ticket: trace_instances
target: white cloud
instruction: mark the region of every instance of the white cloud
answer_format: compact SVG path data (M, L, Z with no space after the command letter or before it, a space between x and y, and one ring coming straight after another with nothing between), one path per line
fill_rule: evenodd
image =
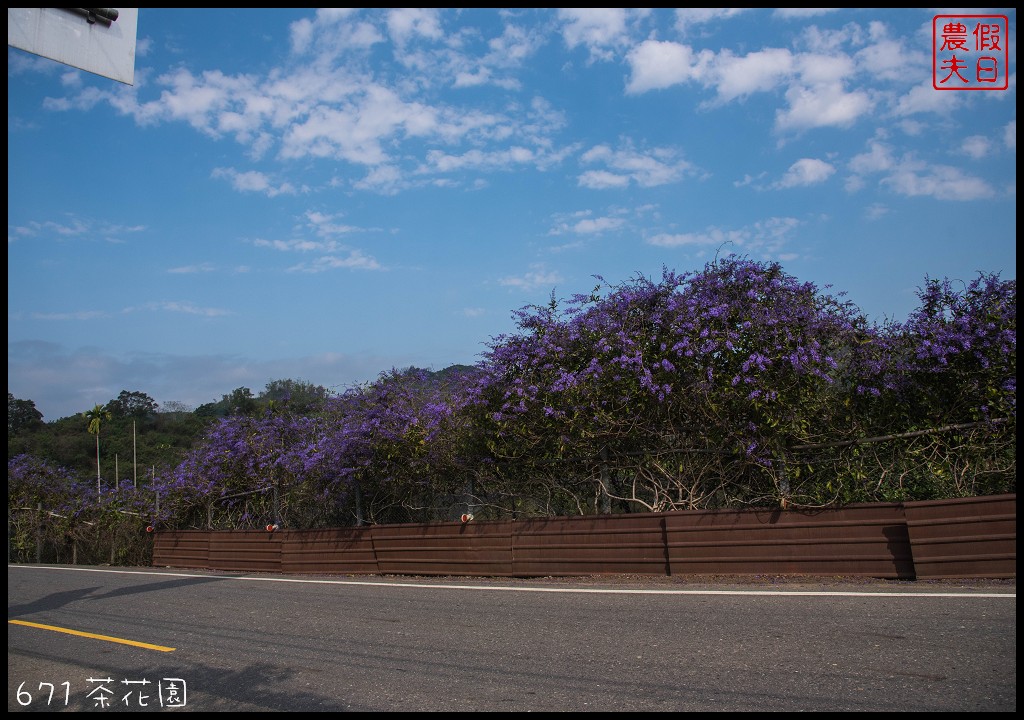
M233 315L231 311L219 308L203 307L198 306L191 302L175 301L160 301L148 303L140 307L135 307L125 308L123 312L133 312L142 310L171 312L206 317L219 317Z
M257 192L272 197L280 195L294 195L298 192L291 184L286 182L277 186L273 185L268 177L264 173L253 171L239 172L231 168L215 168L210 175L215 178L226 178L230 181L233 188L241 192Z
M739 243L744 235L739 231L725 231L718 228L712 228L700 233L681 233L677 234L661 233L648 238L646 243L661 247L677 247L691 245L716 245L720 246L727 243Z
M483 33L462 29L446 38L441 28L441 15L436 9L393 10L389 15L389 35L394 39L396 60L414 75L401 82L406 88L448 86L459 88L493 85L508 90L521 90L521 80L513 74L551 38L538 28L516 24L517 14L501 13L501 34L489 39Z
M226 110L234 104L234 99L251 94L255 91L252 79L245 77L230 77L218 71L208 71L197 77L187 70L183 68L160 78L162 83L171 89L161 96L160 105L169 118L186 121L195 128L213 136L218 135L217 119L220 113Z
M206 273L214 271L215 267L209 263L201 263L203 264L195 265L181 266L168 269L167 273L176 274L187 274Z
M628 142L624 148L615 150L606 145L595 146L581 155L581 161L586 164L602 164L607 166L608 170L586 172L579 177L579 185L593 189L616 188L623 187L631 181L642 187L653 187L679 181L692 169L691 164L677 156L677 151L666 148L657 148L644 152L636 151Z
M489 68L478 68L473 72L460 71L455 74L454 87L458 88L479 86L487 84L491 79L491 74Z
M76 69L62 74L60 81L62 85L68 88L80 88L83 84L83 74Z
M361 229L351 225L340 223L335 220L341 216L311 211L307 211L305 215L308 224L313 227L317 235L324 237L351 233Z
M362 251L355 249L344 255L324 255L310 262L298 264L289 268L289 272L317 273L337 269L379 270L381 266L376 259L363 253Z
M1006 126L1003 135L1003 142L1008 149L1015 151L1016 147L1016 121L1012 120Z
M384 40L384 36L368 22L356 20L359 10L354 8L322 8L317 10L314 20L302 19L291 24L289 28L292 53L299 55L316 52L320 63L348 50L364 50Z
M675 12L676 18L675 26L677 31L684 34L694 26L706 24L714 21L728 19L745 12L751 8L677 8Z
M601 217L600 218L586 219L580 221L573 226L572 231L578 234L596 234L620 228L625 224L625 220L621 218Z
M642 93L647 91L667 88L677 84L692 80L703 81L714 57L712 51L704 50L695 54L690 46L667 41L645 40L629 52L626 59L632 70L626 88L626 93Z
M604 170L595 170L582 173L578 178L578 184L582 187L597 189L624 188L630 184L630 179L628 175L614 173Z
M806 53L796 56L796 65L800 75L800 81L806 85L835 87L855 74L856 70L855 62L848 56L842 53L834 52L830 54Z
M309 48L312 42L314 31L314 26L313 21L304 18L291 24L289 28L292 52L299 54L305 53Z
M835 171L834 166L822 160L810 158L804 158L793 163L787 172L776 185L781 188L787 188L817 184L826 181Z
M363 179L352 184L356 189L371 190L386 194L393 194L411 184L404 178L400 169L392 165L378 165L368 171Z
M850 22L838 28L823 28L816 25L811 25L801 29L795 39L795 43L802 47L806 47L810 53L827 56L842 53L844 47L852 44L861 45L865 42L865 32L858 24Z
M950 166L934 165L908 159L900 163L888 177L884 178L881 182L899 194L913 197L925 196L944 201L968 201L985 198L993 197L996 193L984 180L970 175L959 169Z
M49 321L85 321L109 317L108 313L100 311L73 311L61 313L44 313L34 312L29 314L32 320Z
M253 245L257 247L265 247L284 252L299 251L297 252L320 251L327 251L334 248L330 244L325 242L301 239L289 240L275 240L257 239L253 241Z
M359 249L339 242L335 237L361 230L361 228L337 222L339 216L315 211L307 211L304 217L307 225L320 239L297 238L285 240L267 239L259 238L252 241L254 246L286 253L297 253L315 255L313 259L301 262L288 268L288 272L318 273L338 269L378 270L383 268L378 260Z
M862 175L850 175L844 182L844 186L847 191L851 193L857 192L866 186L866 182Z
M391 9L387 15L387 26L392 39L401 46L411 38L420 37L432 40L442 39L444 35L440 21L438 8L402 8L400 9Z
M728 50L723 50L715 60L714 67L717 81L716 88L719 99L725 102L756 92L772 90L785 80L794 70L794 58L787 49L769 49L755 52L742 57L736 57Z
M930 74L930 56L926 53L915 49L907 43L897 39L879 38L857 52L855 58L859 72L864 73L873 80L883 80L903 85L915 79L926 77ZM882 23L873 23L871 27L879 27Z
M673 234L663 233L648 238L646 242L652 245L668 248L690 246L723 248L728 245L734 245L744 252L756 254L766 258L773 257L781 260L784 246L788 243L794 230L800 225L800 221L791 217L772 217L738 229L724 229L717 227L711 227L702 232ZM793 253L787 253L786 258L793 259L799 256Z
M54 233L59 236L68 237L81 236L93 233L93 223L76 217L71 217L69 222L48 221L42 222L31 222L24 230L24 234Z
M870 149L868 152L859 154L852 158L848 167L857 174L863 174L877 172L883 172L893 167L895 163L890 147L879 141L873 140L869 142Z
M883 176L880 183L899 194L913 197L928 196L940 200L973 200L995 196L995 192L988 183L957 168L925 162L909 155L896 159L890 146L878 140L871 140L869 144L870 150L853 157L848 165L853 174L846 184L847 190L859 190L865 183L864 175L879 174ZM986 139L971 141L969 137L961 148L964 153L986 152L991 145Z
M469 169L478 170L494 170L509 169L516 166L531 165L535 164L538 158L533 150L519 146L492 151L471 150L461 155L453 155L438 151L428 151L426 162L419 172L429 172L451 173Z
M841 8L777 8L773 11L775 16L784 19L802 19L819 16L831 13Z
M436 110L416 102L404 102L393 89L377 85L370 85L344 105L335 107L323 105L311 112L303 119L292 124L282 138L282 157L296 159L308 156L336 158L363 165L377 165L390 161L382 143L386 139L429 135L437 128L439 121Z
M489 53L484 59L485 63L501 66L516 66L531 57L545 42L541 34L533 31L529 31L519 26L510 24L505 26L501 36L491 39L488 43Z
M128 226L87 218L82 218L69 214L67 219L63 221L50 220L46 221L32 221L20 226L10 227L9 231L20 237L33 237L54 235L61 239L80 238L90 240L102 239L106 241L116 243L121 242L118 238L123 235L146 231L147 227L143 225ZM13 239L9 236L9 242Z
M547 270L542 264L534 264L529 271L520 276L508 276L498 280L500 285L527 291L534 291L540 289L551 289L563 279L558 272Z
M567 234L582 235L591 235L618 229L625 226L627 221L622 217L628 210L611 208L606 215L594 217L592 211L584 210L571 213L560 213L556 218L557 222L549 232L550 235L563 235ZM558 246L548 249L558 251L580 246L578 242ZM644 213L647 208L633 208L638 215Z
M707 88L715 88L715 101L702 103L702 108L709 108L760 92L768 92L785 86L788 106L776 113L776 130L799 130L830 126L847 127L872 110L875 102L866 90L847 90L843 85L857 75L857 65L854 59L836 50L827 54L819 52L794 54L787 48L767 48L739 56L727 48L716 54L706 49L697 53L690 46L672 42L649 39L634 48L626 57L631 71L626 89L627 93L637 94L689 82L696 82ZM850 42L845 33L837 42Z
M565 115L539 99L508 106L504 113L439 103L436 92L421 96L421 90L439 82L466 85L486 83L517 89L519 81L509 74L544 44L542 32L506 23L495 38L474 38L474 44L454 39L420 58L424 66L403 78L382 75L378 80L363 70L363 62L336 60L336 55L381 39L368 37L360 44L353 34L361 22L357 13L320 10L314 20L299 21L291 26L293 50L312 59L272 69L264 75L250 74L232 76L216 70L196 74L184 66L160 76L146 88L116 89L84 88L65 98L48 99L47 106L53 110L87 109L105 101L143 126L164 122L184 122L211 138L231 137L257 159L276 152L279 159L324 158L366 167L365 179L351 183L354 187L392 193L411 185L408 179L414 168L423 169L423 149L445 144L444 154L455 158L472 150L501 154L484 146L503 141L510 167L529 154L540 169L566 152L552 143L553 134L566 125ZM410 42L441 37L435 9L386 12L391 33ZM225 172L238 190L274 194L305 191L261 175ZM469 46L486 49L480 57L468 55ZM146 100L145 90L155 88L159 93Z
M962 142L961 149L963 153L975 159L979 159L984 157L990 153L991 149L991 142L987 137L979 135L975 135L964 138Z
M578 250L586 246L585 240L578 239L577 240L550 246L546 250L551 253L558 253ZM562 231L554 230L549 234L559 234Z
M562 22L561 31L566 45L571 49L581 45L587 47L591 60L608 60L614 57L615 50L628 44L629 39L627 29L627 8L564 8L558 10L558 19Z
M867 93L860 91L846 92L838 82L832 82L811 86L792 86L785 94L790 106L786 109L777 111L776 124L779 129L804 129L829 126L846 127L854 123L857 119L871 110L873 104Z
M914 87L897 100L894 111L897 116L907 116L919 113L931 112L942 114L948 114L958 109L963 101L961 97L965 93L945 91L936 91L930 79Z
M492 85L511 91L519 91L523 84L513 73L529 60L549 39L538 29L520 26L512 23L507 19L501 35L486 41L487 52L482 55L474 55L465 50L461 43L462 37L446 44L443 49L421 58L426 65L421 68L421 73L437 73L439 67L450 75L452 86L458 88L475 87L483 85Z
M879 203L869 205L865 210L865 214L868 220L876 220L880 219L889 213L890 209L889 207Z

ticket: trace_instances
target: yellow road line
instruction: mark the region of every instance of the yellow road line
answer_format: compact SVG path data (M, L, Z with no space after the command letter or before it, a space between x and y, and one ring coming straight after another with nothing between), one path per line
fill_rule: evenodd
M9 620L9 624L13 624L60 632L68 634L138 647L163 652L172 652L176 648L140 642L109 636L85 632L71 629L19 620Z

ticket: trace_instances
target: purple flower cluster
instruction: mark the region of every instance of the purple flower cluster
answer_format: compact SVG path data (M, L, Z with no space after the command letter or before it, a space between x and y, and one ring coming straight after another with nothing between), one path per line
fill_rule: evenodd
M493 338L477 366L445 375L409 369L382 373L375 382L348 389L307 416L273 404L262 417L235 415L219 420L181 464L160 474L147 488L96 497L95 488L20 457L9 462L9 501L29 506L41 500L71 512L103 506L151 508L155 494L160 498L162 522L202 528L219 512L227 523L256 526L281 514L293 527L387 519L392 508L442 508L471 487L473 503L491 503L499 515L525 511L580 512L600 510L594 495L620 500L620 508L660 509L767 502L800 490L824 503L865 495L834 488L864 481L855 452L835 451L817 467L847 468L823 473L793 448L850 447L860 439L992 418L1015 424L1016 284L987 274L958 289L949 281L927 280L919 294L921 306L905 323L871 324L852 303L788 276L778 264L727 256L686 275L664 270L658 281L639 276L613 287L599 277L593 292L517 311L517 332Z
M841 371L839 361L854 335L868 326L851 305L820 294L812 284L796 282L777 266L730 257L708 266L702 273L681 276L665 270L659 283L640 277L599 296L600 285L591 295L573 297L560 313L556 303L519 312L520 334L495 338L486 357L484 386L477 392L490 409L495 433L520 443L526 437L543 446L545 437L569 437L586 453L619 441L634 446L639 433L679 435L717 449L744 452L754 444L765 447L765 432L798 434L811 404L827 402Z

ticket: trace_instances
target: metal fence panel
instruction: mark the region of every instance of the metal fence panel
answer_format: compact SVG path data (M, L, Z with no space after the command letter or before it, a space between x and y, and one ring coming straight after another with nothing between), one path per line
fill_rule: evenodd
M700 511L681 511L665 514L671 574L826 574L896 578L914 578L913 561L901 506L897 504L873 504L812 512L774 510Z
M594 574L668 574L668 559L666 553L664 518L659 513L528 519L517 521L514 528L512 553L515 576L548 576Z
M512 576L511 536L513 524L510 520L484 523L442 523L419 525L381 525L372 527L371 535L380 573L387 574L491 576Z
M278 533L262 531L212 531L210 535L210 566L217 569L225 570L255 572L280 572L282 568L281 555L282 536Z
M320 573L375 574L379 571L371 537L371 528L366 527L313 530L282 530L282 571L290 573Z
M1016 495L900 504L866 504L812 512L786 510L684 511L660 513L526 519L515 521L387 525L317 530L241 531L160 531L154 537L153 566L271 572L522 577L605 574L775 574L850 575L901 579L1016 576Z
M974 498L904 503L917 578L1002 577L1016 577L1016 494Z
M155 533L152 565L156 567L172 567L197 569L210 567L209 549L210 531L160 531Z

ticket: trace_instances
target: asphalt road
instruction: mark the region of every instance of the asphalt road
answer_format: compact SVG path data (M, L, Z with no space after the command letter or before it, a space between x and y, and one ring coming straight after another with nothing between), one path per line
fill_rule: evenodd
M1015 581L921 583L848 579L627 577L556 579L403 578L252 575L198 571L8 565L8 711L40 711L470 711L864 711L1016 711Z

